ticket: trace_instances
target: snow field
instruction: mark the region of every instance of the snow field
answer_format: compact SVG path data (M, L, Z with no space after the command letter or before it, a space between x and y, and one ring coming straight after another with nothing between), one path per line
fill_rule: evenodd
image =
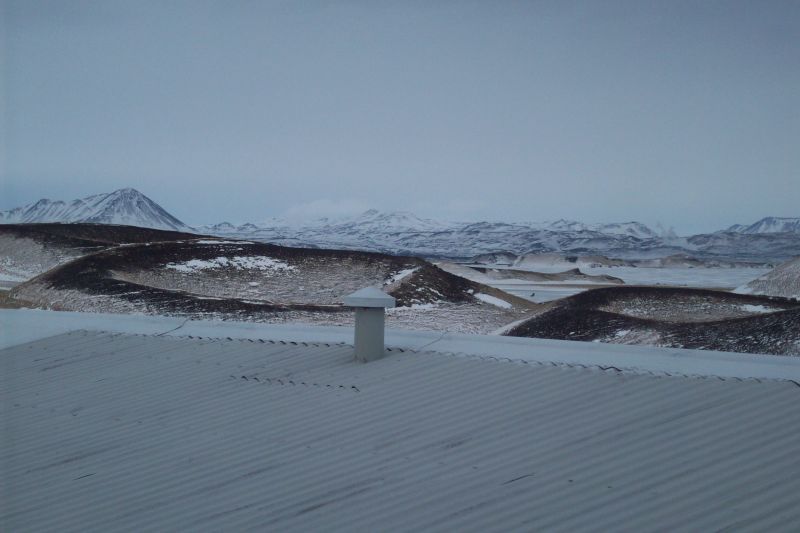
M291 266L287 263L265 256L235 256L231 258L221 256L214 259L208 260L193 259L185 262L177 263L167 263L166 268L186 273L192 273L197 271L223 268L248 269L261 271L280 270L295 270L295 267Z
M753 294L791 298L800 300L800 257L782 264L758 278L736 288L734 292L742 294Z
M390 285L394 283L398 282L406 278L418 270L419 270L419 267L412 267L414 268L405 269L395 273L390 276L384 283L384 285Z
M486 303L505 309L509 309L513 306L511 304L501 299L487 294L481 293L477 293L473 296L479 300Z

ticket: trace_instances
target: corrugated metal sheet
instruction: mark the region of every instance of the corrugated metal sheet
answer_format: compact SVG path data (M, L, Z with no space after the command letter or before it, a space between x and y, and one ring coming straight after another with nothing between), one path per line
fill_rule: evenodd
M480 531L495 530L559 531L800 530L800 388L791 382L726 380L640 375L562 365L530 364L430 353L396 352L383 360L367 364L352 363L352 347L74 332L0 351L2 427L0 527L3 531L214 530Z

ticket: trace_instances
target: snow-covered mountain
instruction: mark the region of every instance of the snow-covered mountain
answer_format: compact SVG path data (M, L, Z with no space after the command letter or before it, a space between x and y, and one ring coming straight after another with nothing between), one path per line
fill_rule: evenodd
M623 253L628 249L659 248L664 245L655 232L643 224L635 222L590 225L579 222L563 220L541 223L475 222L447 222L423 218L407 212L382 212L372 209L355 217L335 220L321 219L300 224L274 219L259 225L248 224L235 227L227 223L199 227L200 232L292 245L368 250L438 257L468 257L484 253L507 252L518 254L531 252L562 251L584 253L588 251L616 252Z
M331 228L343 228L348 229L357 228L361 231L370 232L392 233L406 231L439 231L453 228L455 224L429 219L425 219L408 212L392 212L384 213L375 209L371 209L351 220L344 220L330 225Z
M783 233L787 232L794 233L800 233L800 218L794 217L766 217L750 225L737 224L730 227L725 231L749 234L778 233Z
M800 256L778 266L766 274L738 288L733 292L744 294L754 294L792 298L800 300Z
M147 197L133 189L128 188L67 202L46 200L0 213L0 223L61 222L87 222L126 225L201 233L294 246L375 251L428 257L471 258L479 255L504 253L519 256L526 254L557 253L569 255L600 255L625 259L648 259L682 254L696 257L775 262L800 255L800 218L783 218L769 217L748 226L738 225L719 232L683 237L654 230L638 222L591 224L563 219L552 222L505 222L501 221L451 222L422 218L408 212L383 212L371 209L355 217L322 218L304 222L274 218L258 223L234 224L223 222L194 229L184 224Z
M0 212L0 223L32 223L55 222L69 223L77 222L128 225L141 227L192 232L191 228L173 216L145 195L132 188L123 188L110 193L99 194L67 202L42 199L32 204Z
M631 236L641 239L650 239L660 237L657 233L642 223L636 222L593 224L587 224L580 222L561 219L554 222L544 224L542 228L554 231L576 232L587 231L592 231L604 234L611 235Z
M637 259L665 257L677 254L756 261L782 261L800 253L800 233L749 233L726 231L683 238L657 231L637 222L590 224L563 219L552 222L518 223L495 221L465 222L446 222L422 218L407 212L382 212L372 209L352 218L322 219L301 223L272 219L259 224L232 225L225 223L197 228L204 233L271 242L284 245L366 250L433 257L468 258L484 254L508 253L514 255L551 252L574 255L603 255L613 257Z

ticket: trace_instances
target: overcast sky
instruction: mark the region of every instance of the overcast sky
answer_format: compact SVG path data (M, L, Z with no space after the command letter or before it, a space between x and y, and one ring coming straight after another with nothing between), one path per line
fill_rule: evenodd
M675 227L680 234L708 231L769 216L800 216L800 1L532 1L528 2L408 1L395 2L85 1L2 0L2 210L42 198L71 199L124 187L138 188L186 223L261 221L272 216L345 214L373 207L447 219L639 221Z

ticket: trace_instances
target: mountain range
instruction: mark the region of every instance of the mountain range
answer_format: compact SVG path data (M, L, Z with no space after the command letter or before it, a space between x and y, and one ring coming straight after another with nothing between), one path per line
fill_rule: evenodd
M749 261L782 261L800 254L800 218L785 219L768 218L748 226L743 225L709 234L680 237L671 232L658 232L639 222L592 224L566 220L540 223L478 222L446 222L422 218L407 212L382 212L372 209L356 217L341 219L323 219L302 223L273 219L257 224L249 223L237 226L227 222L197 228L204 233L271 242L286 245L368 250L414 255L463 259L486 254L509 253L516 254L557 252L575 255L601 254L612 257L638 259L662 257L678 254Z
M670 232L657 232L639 222L591 224L568 220L541 223L479 222L450 222L421 218L409 212L382 212L372 209L354 217L333 219L324 218L302 223L279 219L236 225L227 222L191 228L173 216L149 198L134 189L126 188L69 202L45 200L0 213L0 223L83 222L129 225L200 233L262 241L291 246L366 250L431 257L470 258L478 255L507 252L515 254L557 252L575 255L599 254L623 258L663 257L676 254L761 261L781 261L800 254L800 218L767 217L751 225L735 225L725 230L681 238Z

